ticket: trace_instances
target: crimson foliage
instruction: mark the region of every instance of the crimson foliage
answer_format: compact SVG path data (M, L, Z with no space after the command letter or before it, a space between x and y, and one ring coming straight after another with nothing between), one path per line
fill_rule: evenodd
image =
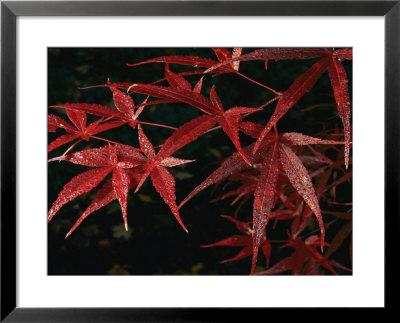
M293 274L338 274L334 267L350 271L331 256L351 234L351 209L341 212L323 211L320 204L341 204L335 201L336 189L342 182L351 182L351 104L348 79L342 61L352 59L352 48L333 49L329 48L266 48L245 52L241 49L213 48L217 60L193 56L162 56L126 65L133 67L153 63L164 65L164 77L149 84L130 82L108 82L91 86L108 88L113 98L113 107L86 103L68 103L50 106L51 109L63 109L71 122L52 114L48 114L48 132L55 132L60 128L66 132L48 144L48 152L68 144L64 154L50 158L49 162L62 161L90 167L89 169L75 176L64 186L48 213L49 222L65 204L94 189L111 173L111 178L104 183L91 203L66 235L70 236L89 215L115 200L119 201L126 230L128 230L128 194L137 193L148 178L182 228L187 229L181 217L187 204L194 203L196 195L212 185L222 183L237 183L236 187L218 199L234 198L232 205L238 201L252 199L253 209L251 221L246 221L239 214L241 203L232 216L221 215L234 223L241 233L210 244L203 244L204 248L219 246L243 247L236 256L220 262L234 261L248 257L252 258L249 274L275 274L289 271ZM205 134L221 130L237 151L229 156L210 174L189 193L179 204L176 200L175 190L176 182L168 168L196 161L174 157L176 152ZM313 135L296 132L278 132L279 122L305 95L318 95L312 89L324 73L328 74L338 116L343 128L326 129ZM294 79L285 91L278 91L239 72L242 64L252 64L260 60L265 62L265 74L269 64L283 60L314 61L311 67ZM213 82L220 76L228 73L252 83L273 97L258 106L226 106L220 98L218 86ZM143 110L162 104L172 106L177 103L186 104L198 110L200 115L176 128L169 125L142 121L140 117ZM139 148L102 138L97 134L129 124L133 136L137 136ZM146 136L143 126L169 128L172 134L160 145L155 147ZM291 222L285 239L275 240L268 237L279 221ZM346 221L331 234L329 243L325 238L329 225L323 221L326 214ZM276 248L291 248L289 255L270 265L270 257ZM100 147L78 150L79 144L85 142L104 142ZM179 73L172 71L171 65L187 65L193 70ZM263 123L258 116L266 111L271 111L270 119ZM145 95L144 100L135 105L132 94ZM211 89L206 96L203 86L204 81L211 82ZM243 146L242 135L252 138L251 144ZM265 266L258 263L260 249L266 261ZM96 120L87 125L87 115L95 116ZM305 231L316 222L319 230ZM305 115L318 106L306 108ZM197 78L193 84L188 79ZM342 205L348 208L352 202ZM185 222L191 219L187 215Z

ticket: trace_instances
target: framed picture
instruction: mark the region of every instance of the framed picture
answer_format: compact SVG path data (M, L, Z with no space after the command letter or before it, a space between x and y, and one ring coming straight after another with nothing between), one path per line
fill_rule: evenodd
M398 233L398 113L400 4L396 1L137 1L43 2L3 1L1 7L1 186L1 320L6 322L33 321L71 322L100 321L237 321L237 314L254 315L272 308L392 308L389 279L396 281L389 255L398 253L392 240Z

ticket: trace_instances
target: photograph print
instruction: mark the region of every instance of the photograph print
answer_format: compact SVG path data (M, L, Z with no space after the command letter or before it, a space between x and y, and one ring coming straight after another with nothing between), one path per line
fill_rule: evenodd
M352 275L352 48L299 48L80 48L65 47L48 49L48 275Z

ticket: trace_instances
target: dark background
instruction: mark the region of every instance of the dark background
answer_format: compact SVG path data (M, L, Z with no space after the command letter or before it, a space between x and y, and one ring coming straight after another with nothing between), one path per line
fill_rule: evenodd
M137 194L129 193L128 206L129 231L125 232L119 203L115 201L90 215L67 240L64 236L93 199L98 189L81 196L64 206L49 224L48 237L48 275L55 275L183 275L246 275L250 272L251 258L219 265L220 260L232 257L241 249L230 247L200 248L201 244L208 244L239 233L231 222L220 217L220 214L234 215L237 205L230 206L231 198L211 204L210 200L222 195L233 186L225 187L224 183L211 187L197 195L179 211L190 234L185 233L148 179ZM150 83L164 77L164 64L156 63L127 68L126 63L134 63L155 57L167 55L192 55L216 59L212 50L208 48L48 48L48 104L81 103L95 103L113 107L112 94L108 88L78 89L82 87L106 83L108 78L113 82ZM169 169L176 179L176 195L178 204L219 165L222 160L236 151L226 134L219 130L204 135L173 155L185 159L195 159L196 162ZM343 128L337 113L328 74L326 72L317 83L310 94L306 94L278 123L278 132L295 131L312 135L324 129ZM204 80L202 94L208 97L211 85L215 84L218 93L226 109L236 106L256 107L274 96L270 92L235 75L226 74L216 77L207 76ZM279 91L285 91L294 80L308 69L317 60L270 62L266 72L263 61L241 62L240 72ZM197 109L183 104L150 106L142 113L140 120L177 127L201 114ZM48 163L48 203L49 209L64 185L73 177L88 168L64 162ZM138 147L137 131L127 126L99 134L101 137ZM171 134L171 130L144 125L143 129L154 146L161 144ZM275 108L275 104L246 119L265 124ZM337 201L351 202L351 184L338 185ZM348 250L349 241L345 241L344 245L334 256L343 265L350 266ZM287 239L286 231L290 222L280 221L272 233L274 239ZM243 205L238 214L239 220L250 221L252 216L252 198ZM272 253L271 265L293 252L291 248L280 249L275 246ZM81 150L103 144L98 142L80 143L75 149ZM170 65L172 72L192 71L193 67ZM70 145L65 145L50 153L49 158L61 155ZM351 62L344 61L351 91ZM63 109L49 109L50 113L66 118ZM245 146L254 141L241 134L241 145ZM60 130L54 134L49 132L49 143L64 132ZM337 220L332 227L331 233L344 224ZM323 104L317 108L306 112L301 110L316 104ZM200 76L188 76L188 80L194 85ZM330 210L338 211L350 209L331 205ZM137 105L144 96L134 95L133 99ZM258 264L265 266L265 260L260 256ZM254 49L244 49L244 54ZM329 216L324 216L324 220L329 222ZM95 119L88 116L88 123ZM331 239L328 229L327 242ZM323 209L327 210L329 206L323 205ZM339 270L340 275L347 273Z

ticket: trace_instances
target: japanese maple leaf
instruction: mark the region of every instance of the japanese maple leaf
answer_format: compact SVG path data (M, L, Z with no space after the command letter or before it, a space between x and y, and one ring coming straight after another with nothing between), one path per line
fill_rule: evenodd
M243 77L245 75L238 73L240 61L264 60L267 64L268 60L308 59L329 55L329 50L322 48L269 48L259 49L244 55L242 55L242 48L233 48L232 52L226 48L212 48L219 61L193 56L165 56L154 58L133 64L126 64L129 66L136 66L151 63L167 63L192 66L197 67L206 68L205 73L214 73L218 74L229 73L235 73ZM347 56L347 52L340 55L343 56ZM253 81L246 77L248 80Z
M239 125L244 115L248 115L260 109L255 109L243 107L235 107L228 110L224 111L221 101L216 91L214 86L213 86L210 93L210 98L212 103L215 108L214 118L224 131L229 137L234 144L240 154L247 164L251 165L239 142Z
M343 155L339 155L337 160L333 161L326 157L322 158L320 153L318 152L310 146L307 147L316 155L320 165L322 163L327 163L328 165L323 167L319 166L319 168L311 174L317 174L318 177L316 178L314 186L316 195L318 199L323 198L323 194L333 188L345 181L348 181L352 176L352 172L347 173L341 169L340 165L343 159ZM309 222L312 218L313 211L307 206L299 216L293 221L292 226L293 238L295 238L308 226ZM328 184L328 180L332 177L331 176L334 169L339 169L345 174L339 178ZM291 200L298 198L294 195L292 195Z
M299 238L290 240L287 244L281 247L289 247L296 248L292 255L283 259L265 271L257 273L260 275L272 275L291 270L293 275L298 275L302 271L307 275L314 273L316 269L315 263L316 264L323 266L335 275L338 273L331 267L331 262L324 258L315 248L320 245L319 237L314 235L304 240ZM326 247L330 244L325 243Z
M89 215L112 202L113 201L118 199L117 190L114 189L114 183L112 179L103 185L101 189L97 192L96 196L91 203L69 231L64 238L68 238L76 229ZM142 171L140 167L136 167L134 168L126 169L125 171L129 178L129 189L131 189L137 185L140 179L140 176Z
M249 166L244 160L238 152L236 152L230 156L213 172L199 185L180 203L179 208L180 208L201 191L216 183L220 182L224 180L233 174L241 171L248 168ZM262 158L264 152L260 152L260 150L255 154L253 154L254 143L249 146L244 148L244 152L248 157L251 164L254 164Z
M236 60L242 55L242 48L233 48L232 52L225 48L212 48L219 61L216 61L199 57L187 56L165 56L151 59L134 64L126 64L129 66L136 66L156 62L169 64L171 63L183 65L188 65L196 67L208 68L204 73L215 73L216 76L227 73L233 73L253 83L263 87L271 91L276 94L280 95L281 93L276 91L269 87L261 83L256 81L245 75L239 72L239 67L240 61ZM179 76L200 74L204 72L200 71L193 71L191 72L184 72L179 74ZM165 79L162 79L152 83L157 83Z
M343 59L352 59L352 52L351 48L340 49L333 51L326 48L270 48L258 49L247 54L241 55L241 48L235 48L232 53L227 48L213 48L220 62L194 57L175 56L169 57L161 57L130 65L134 66L152 62L159 62L172 63L204 67L209 67L204 73L222 73L233 72L251 81L267 88L280 96L280 99L274 113L265 127L258 140L254 149L257 150L264 136L268 133L271 128L306 92L310 91L316 82L324 72L328 69L338 108L339 115L342 120L345 129L345 164L347 169L349 163L350 129L350 103L347 86L347 80L346 75L340 61ZM281 93L252 80L245 76L238 73L238 65L241 61L264 60L267 65L268 60L309 59L321 57L323 58L316 63L305 73L298 78L283 95Z
M261 238L265 233L266 226L271 216L271 210L276 200L275 196L277 189L277 184L279 167L282 167L292 185L300 196L305 200L315 214L320 225L321 233L321 240L324 241L324 234L325 230L323 225L321 212L316 194L314 190L310 176L297 155L287 146L283 143L284 139L293 145L318 144L316 143L333 144L337 144L341 142L318 139L297 133L286 133L281 136L280 141L276 141L267 151L261 169L254 195L253 214L253 228L254 232L253 237L253 259L251 272L254 273ZM283 201L285 205L288 201Z
M246 54L233 56L224 60L220 60L220 63L212 66L205 71L205 73L213 72L217 69L220 69L224 67L228 64L238 63L243 61L264 60L264 61L275 60L304 59L310 59L325 56L329 54L329 50L322 48L266 48L262 49L258 49Z
M63 108L67 111L69 110L71 111L84 112L89 114L107 118L107 119L116 117L121 114L120 112L116 110L109 107L97 104L81 103L64 103L66 104L56 105L52 105L48 107L53 108Z
M286 114L291 107L306 93L311 90L315 83L326 70L329 64L329 57L324 57L313 65L310 69L294 81L287 91L285 91L279 100L276 107L274 112L270 118L267 124L264 128L259 137L254 148L255 152L259 148L264 137L277 122L280 118Z
M214 184L222 181L234 174L243 170L248 169L248 165L241 157L239 153L234 153L229 157L211 174L199 185L180 203L179 208L180 208L201 191ZM279 137L279 141L291 145L329 144L341 144L344 142L338 141L321 139L297 133L285 133ZM268 135L265 139L262 146L263 150L258 150L256 154L253 154L254 143L244 149L244 152L248 157L252 165L263 161L269 148L274 141L277 140L274 136ZM241 130L244 124L250 126L252 130L248 133L256 137L262 128L257 126L259 125L247 121L246 123L242 123ZM261 166L261 168L266 168Z
M299 238L289 241L287 245L282 247L290 247L295 248L295 250L291 257L291 268L293 275L297 275L302 269L305 263L308 259L312 259L317 261L321 265L330 271L335 275L337 275L336 271L332 267L329 263L323 256L316 248L321 244L320 237L314 235L309 237L305 241ZM325 241L324 246L330 246Z
M265 229L271 214L271 210L275 200L275 191L278 177L279 165L279 151L277 142L275 142L267 152L257 184L254 194L253 215L253 244L252 242L253 249L252 251L253 255L251 273L254 274L259 248L262 240L265 234Z
M352 49L343 49L333 52L325 49L320 52L325 53L324 57L318 61L306 72L295 80L289 88L283 94L280 98L274 112L258 139L254 149L257 150L264 137L277 122L282 117L286 114L303 95L311 90L316 82L327 69L328 71L335 98L337 105L338 113L343 123L345 136L345 165L347 169L349 164L350 136L350 120L351 116L350 99L348 91L348 82L345 70L340 59L352 59ZM311 50L307 53L313 55L316 53ZM239 59L243 59L244 55Z
M168 63L166 64L165 71L165 78L157 81L152 84L124 83L110 83L109 81L105 84L89 86L81 89L101 87L109 87L114 94L114 102L117 108L121 113L110 113L108 106L104 110L97 105L79 104L72 105L67 108L87 110L94 114L98 113L100 115L106 114L111 117L125 117L127 121L132 120L133 108L141 108L148 105L152 105L164 103L183 102L190 104L198 108L204 112L210 104L200 93L203 77L199 81L193 89L191 88L191 84L181 76L170 71ZM120 89L124 89L129 93L130 91L149 95L164 99L158 101L144 102L138 106L134 106L132 99L129 95L117 90ZM170 87L157 86L153 84L164 80L166 80L170 83Z
M239 128L242 118L260 110L262 108L233 107L225 112L221 101L213 85L210 94L210 101L200 93L202 81L201 78L192 90L191 84L181 76L177 75L170 70L168 64L166 64L165 71L166 78L171 86L168 87L145 84L140 84L136 83L129 86L127 90L167 100L170 102L180 102L188 104L202 111L208 117L194 119L197 124L207 125L207 127L201 127L203 133L199 132L199 127L193 128L195 130L187 129L185 124L178 132L182 134L183 127L186 132L183 138L190 138L194 140L212 128L215 124L219 124L222 129L229 137L245 161L249 164L250 162L244 153L239 140ZM108 82L105 86L110 87L113 91L117 91L117 87L127 88L126 84L113 84ZM190 141L186 140L187 145Z
M119 117L127 121L132 128L135 128L138 122L137 120L138 116L143 112L144 106L142 106L135 111L135 106L133 100L129 95L124 93L117 88L111 86L109 87L113 94L113 99L115 107L122 113ZM142 103L146 103L148 98L146 98ZM108 79L107 84L111 84Z
M127 196L131 178L125 170L136 166L145 163L146 159L136 148L124 145L110 145L102 147L76 152L72 154L54 158L49 161L62 160L68 161L72 163L91 167L95 167L76 176L69 181L64 187L53 204L48 214L48 221L51 221L60 208L67 203L79 196L92 190L112 171L112 176L111 180L113 191L120 204L126 229L127 229Z
M167 63L172 64L187 65L195 67L205 68L209 68L218 64L219 62L215 60L194 56L161 56L163 57L158 57L143 61L133 64L127 64L127 66L137 66L150 63ZM220 68L215 70L216 73L228 73L234 71L231 66L223 66Z
M328 169L319 180L316 184L315 191L317 198L320 198L324 192L330 189L328 188L334 187L347 180L352 177L352 171L346 174L337 180L327 185L328 180L330 177L332 169ZM292 224L292 238L295 239L308 225L312 217L313 211L308 205L300 215Z
M52 114L48 115L48 132L55 132L59 128L65 129L68 134L59 137L53 141L48 145L48 153L55 149L76 139L80 138L80 140L88 140L92 138L103 140L106 140L95 136L98 133L117 127L123 124L117 121L114 121L102 123L103 119L100 119L88 125L87 124L87 120L85 112L71 110L67 109L67 114L69 118L72 122L72 124L57 116Z
M232 52L225 48L212 48L217 57L219 62L211 59L204 58L195 56L163 56L154 58L133 64L127 64L127 66L137 66L150 63L163 63L172 64L187 65L195 67L210 68L219 64L217 63L237 58L241 55L242 48L234 48ZM239 67L239 62L233 62L231 63L221 64L221 68L216 68L214 69L216 73L227 73L237 71ZM227 65L229 66L222 66Z
M121 125L127 123L134 129L138 123L155 126L167 128L175 130L175 127L159 124L141 121L137 119L143 111L145 106L150 105L168 102L171 101L161 101L148 103L148 96L140 105L136 106L131 96L119 90L118 87L127 89L132 84L122 83L115 83L111 86L111 82L107 79L107 84L98 86L86 87L87 88L108 86L113 94L113 101L117 110L115 110L106 106L96 104L78 103L59 105L54 105L49 107L56 108L64 108L68 112L75 114L87 113L103 117L109 119L116 119L119 121L114 121L116 127Z
M161 127L173 129L175 130L176 128L160 124L146 122L137 120L138 118L143 111L148 99L148 97L145 98L143 102L139 106L135 106L134 102L131 96L119 90L117 87L111 86L111 83L108 79L107 83L109 87L113 94L114 105L122 113L117 117L127 122L135 130L137 123L143 124Z
M205 245L201 245L202 248L217 247L225 246L236 247L242 247L242 248L237 255L231 258L224 260L220 261L220 263L224 263L239 260L251 256L253 250L252 245L252 230L248 222L243 222L226 215L221 215L221 216L230 220L235 224L237 229L247 235L234 235L217 242ZM271 254L271 246L268 240L267 241L264 235L262 239L261 246L262 251L266 259L266 264L268 268Z
M200 94L202 86L202 84L204 76L199 79L199 80L193 88L189 81L188 81L183 77L182 76L171 71L168 63L166 63L165 66L165 79L167 80L171 87L188 91L191 91L197 94Z
M220 62L224 62L229 60L233 60L230 64L230 66L233 70L238 71L240 62L239 61L235 61L236 58L241 57L240 56L242 52L242 48L233 48L232 52L225 48L213 48L213 50L217 57Z
M281 136L290 142L290 144L282 142L279 145L279 156L281 165L291 184L296 191L303 199L307 205L315 215L317 219L321 233L320 243L321 241L321 250L323 249L325 230L324 226L317 193L314 188L310 175L300 159L296 154L291 147L291 145L318 144L342 144L342 142L315 138L296 133L288 133Z
M188 232L180 217L177 205L176 206L175 185L175 181L173 176L168 171L165 167L172 167L194 161L192 160L186 160L175 158L165 154L160 150L157 155L153 146L144 133L140 125L138 125L139 141L141 150L146 157L146 160L144 164L144 170L141 176L135 191L136 193L138 191L148 176L150 175L151 180L154 187L170 208L176 219L185 231Z
M177 101L189 104L199 109L207 115L209 128L204 130L204 133L218 123L231 140L244 160L249 164L250 163L239 142L239 125L242 118L260 110L259 108L234 107L225 111L222 105L222 103L213 85L210 94L210 101L199 93L189 90L189 85L185 83L181 80L179 85L172 87L164 87L152 85L138 84L133 84L130 88L130 90L143 94L155 96L160 98L177 100Z
M345 143L345 165L348 169L349 162L350 140L351 127L350 123L351 115L351 105L350 98L348 90L348 81L347 77L346 72L341 62L340 57L349 57L345 55L335 54L335 52L330 58L328 69L329 76L334 93L335 100L337 105L338 114L342 121L344 127Z
M219 197L215 199L210 201L211 202L216 202L216 201L225 199L232 196L236 196L234 200L230 203L230 205L234 205L239 200L242 198L246 199L246 197L253 195L255 190L256 184L258 178L255 176L245 174L241 173L239 173L234 176L231 177L235 177L235 176L239 178L243 181L242 185L235 189L230 191Z
M251 273L254 273L258 252L260 246L261 240L265 233L266 226L271 215L271 211L276 201L277 180L280 169L285 174L298 195L300 195L315 215L319 224L321 232L321 249L323 246L325 231L318 199L314 189L310 175L300 159L293 150L292 146L319 144L327 144L332 145L341 144L344 142L316 138L298 133L285 133L281 135L273 137L269 136L264 139L262 149L259 149L254 155L254 150L249 154L254 145L244 148L249 157L252 165L261 161L260 171L254 193L253 216L253 256ZM180 208L198 193L211 185L221 181L225 179L232 174L249 168L243 160L238 159L238 154L234 154L224 161L219 168L215 171L204 181L199 185L183 200L179 206ZM247 134L256 136L260 129L251 123L246 123L252 130Z
M210 115L213 113L214 109L210 101L205 97L201 94L188 89L176 86L161 86L146 84L134 83L127 87L122 88L130 92L130 91L163 99L169 102L179 102L188 104L198 109L204 113ZM111 86L120 86L117 84L111 84Z

